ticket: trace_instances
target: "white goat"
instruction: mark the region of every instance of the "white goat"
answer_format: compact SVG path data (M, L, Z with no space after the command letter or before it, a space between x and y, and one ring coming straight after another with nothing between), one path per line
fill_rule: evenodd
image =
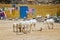
M44 22L46 22L49 29L50 29L51 26L53 30L54 20L52 18L50 19L48 19Z

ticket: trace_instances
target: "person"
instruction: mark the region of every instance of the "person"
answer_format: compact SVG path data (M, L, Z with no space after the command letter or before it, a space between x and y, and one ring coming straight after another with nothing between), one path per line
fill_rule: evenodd
M1 8L0 10L0 19L5 19L6 17L6 15L4 11L3 12Z

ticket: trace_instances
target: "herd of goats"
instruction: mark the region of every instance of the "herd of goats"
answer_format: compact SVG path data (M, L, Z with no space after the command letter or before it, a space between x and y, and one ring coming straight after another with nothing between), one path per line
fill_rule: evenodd
M47 18L49 17L43 18L40 16L39 17L30 19L24 18L25 19L16 23L13 23L13 32L17 32L16 33L20 32L27 33L32 31L32 27L35 29L37 23L39 23L37 22L41 23L39 22L46 23L48 27L48 29L53 29L54 23L54 19L52 18ZM42 27L40 27L40 31L42 31Z

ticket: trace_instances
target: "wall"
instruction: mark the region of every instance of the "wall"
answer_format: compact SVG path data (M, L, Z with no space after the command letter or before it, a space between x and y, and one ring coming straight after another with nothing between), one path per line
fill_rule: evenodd
M56 4L58 5L49 5L45 4L39 5L30 5L22 4L24 5L20 4L17 4L16 7L21 6L28 6L30 8L34 8L35 9L35 13L33 17L40 16L41 14L44 18L46 15L47 14L51 14L49 15L54 16L56 12L58 16L59 14L60 16L60 5ZM13 17L11 18L19 17L19 10L15 10L15 13L14 10L12 14L9 14L9 11L6 11L7 18ZM8 7L12 7L12 5L10 4L0 4L1 5L0 8L4 7L2 6Z

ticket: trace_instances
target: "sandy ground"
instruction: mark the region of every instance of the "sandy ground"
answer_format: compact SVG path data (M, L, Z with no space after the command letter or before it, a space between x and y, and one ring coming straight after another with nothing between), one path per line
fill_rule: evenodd
M0 20L0 40L60 40L60 23L54 23L54 29L49 29L51 30L47 29L47 28L44 24L40 26L44 27L43 28L43 30L41 31L34 31L30 33L26 34L24 34L20 35L22 34L17 35L14 31L13 33L12 26L14 22L18 22L16 21L3 20ZM18 19L18 21L19 21L19 20ZM39 24L39 23L38 22L38 24ZM41 24L42 24L42 23L41 22ZM38 26L38 25L37 24L37 26Z

